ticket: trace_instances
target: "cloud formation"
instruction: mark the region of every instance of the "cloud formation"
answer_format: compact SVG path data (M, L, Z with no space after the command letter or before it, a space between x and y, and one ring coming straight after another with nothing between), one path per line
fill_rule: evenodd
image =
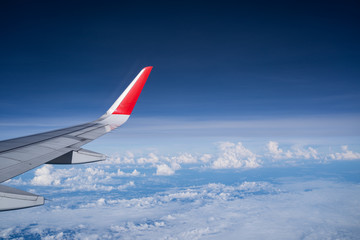
M35 170L35 176L30 180L30 184L34 186L49 186L61 188L61 191L76 191L80 190L85 191L90 191L99 190L110 191L116 189L124 189L128 187L134 186L134 183L129 182L115 187L109 184L117 177L132 177L145 176L135 169L131 172L125 172L119 169L117 171L107 168L101 164L94 164L93 166L84 168L80 167L62 168L56 168L51 165L45 165ZM15 185L26 185L26 182L19 180L9 181Z
M355 160L360 159L360 153L354 152L348 149L348 146L345 145L341 147L342 151L342 152L330 154L329 157L334 160Z
M40 186L59 185L60 183L60 179L56 176L50 173L53 168L53 166L49 165L44 165L44 166L40 168L35 171L35 176L31 181L32 184L35 185Z
M305 162L322 164L331 161L356 160L360 159L360 153L350 150L347 145L342 146L342 152L328 153L319 153L315 148L310 146L304 147L297 145L288 146L286 150L276 141L269 141L266 145L266 152L262 154L258 154L245 147L242 143L224 142L218 143L218 148L216 154L210 154L206 153L200 154L182 153L171 156L167 155L161 155L151 152L144 156L137 156L133 153L127 152L122 157L113 157L106 161L82 167L67 167L48 165L42 166L35 170L33 178L28 181L33 186L51 186L62 191L72 192L80 190L85 191L112 191L118 189L125 189L136 185L128 183L133 180L127 178L142 178L146 177L146 173L141 173L138 169L146 169L147 174L154 176L172 176L180 169L185 169L194 168L206 170L207 169L252 169L262 167L282 165L281 166L304 164ZM25 185L28 183L19 178L7 181L14 185ZM115 178L124 178L123 182L118 186L115 187L110 184Z
M141 165L146 164L155 164L159 162L159 157L154 153L149 153L147 157L141 157L137 159L137 163Z
M183 153L171 155L162 155L158 153L151 152L143 156L137 156L130 152L126 152L124 156L111 157L101 164L115 164L127 166L154 168L155 174L159 176L164 175L173 175L177 170L192 167L196 167L218 169L249 169L272 165L274 162L274 166L283 165L292 165L310 163L324 163L333 160L353 160L360 159L360 153L349 150L347 146L342 146L342 152L335 153L327 152L319 152L316 146L305 146L297 144L291 145L283 145L281 146L279 142L271 140L265 144L265 147L260 147L266 151L260 151L256 152L244 146L243 142L223 142L217 143L217 150L213 153Z
M156 168L157 168L156 171L156 175L161 176L166 176L173 175L175 172L175 170L174 170L167 165L165 164L160 164L162 165L157 165Z
M238 142L237 144L230 142L224 142L219 144L220 153L217 159L213 163L212 161L211 167L216 169L229 168L255 168L260 167L261 161L257 159L257 155L250 151L249 149L245 148L241 142Z
M269 141L267 144L267 148L271 156L275 159L281 159L288 158L292 158L292 153L289 151L284 152L280 147L279 149L279 143L274 141Z
M62 166L44 165L35 170L34 176L29 182L34 186L63 186L67 188L67 191L84 190L103 190L110 191L115 189L108 184L112 179L118 177L122 178L141 177L147 176L136 169L143 168L148 169L150 175L159 176L170 176L175 174L177 170L182 169L194 168L209 169L252 169L265 166L290 165L294 165L307 163L325 163L331 161L356 160L360 160L360 153L349 149L347 145L341 147L342 151L331 153L319 152L316 147L295 145L283 147L277 141L269 141L266 145L266 151L262 153L255 153L251 150L245 147L243 143L223 142L217 144L217 150L214 154L204 153L183 153L172 155L162 155L157 153L151 152L143 156L138 156L133 153L128 151L122 156L111 157L106 161L90 165L87 165L83 168L76 167L62 168ZM7 181L15 185L22 185L27 184L20 178Z
M36 236L45 239L120 239L146 239L150 237L156 239L236 239L240 236L245 239L357 239L360 233L360 205L356 198L360 193L358 184L321 180L287 179L287 182L276 184L260 181L246 182L230 185L212 183L180 189L168 189L164 192L156 192L147 196L131 198L120 198L116 195L95 196L91 194L80 200L81 204L76 196L64 198L59 197L47 203L48 207L26 209L22 211L22 217L18 219L18 212L4 212L0 222L0 238L13 238L20 235L25 235L30 238ZM59 201L68 203L59 207Z
M310 147L304 148L297 145L293 146L292 146L291 150L286 151L279 147L279 143L275 141L269 141L266 145L268 151L268 155L272 160L291 159L319 159L318 152L314 148Z

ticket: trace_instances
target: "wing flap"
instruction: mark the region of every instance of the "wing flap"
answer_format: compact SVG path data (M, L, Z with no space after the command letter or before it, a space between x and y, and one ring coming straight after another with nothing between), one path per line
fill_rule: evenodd
M45 204L44 203L44 197L40 196L30 193L17 189L2 185L0 185L0 211L12 210L25 208L37 206Z
M46 163L48 164L81 164L102 161L106 159L106 156L103 154L80 148L82 149L80 149L76 151L72 151L52 160L49 162Z

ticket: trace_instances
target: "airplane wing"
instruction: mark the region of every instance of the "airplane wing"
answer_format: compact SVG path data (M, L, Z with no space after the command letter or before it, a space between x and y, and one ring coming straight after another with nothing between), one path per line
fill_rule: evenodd
M67 128L13 139L0 141L0 183L46 163L51 164L76 164L100 161L105 159L105 155L81 148L85 144L115 129L125 123L131 114L133 109L147 79L153 67L145 67L136 77L104 115L95 121ZM0 211L17 209L41 205L44 204L44 197L29 193L0 184Z

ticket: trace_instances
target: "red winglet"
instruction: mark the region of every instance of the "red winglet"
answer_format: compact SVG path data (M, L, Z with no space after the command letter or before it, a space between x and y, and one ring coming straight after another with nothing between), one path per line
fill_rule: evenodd
M151 67L145 67L141 73L139 75L134 81L136 81L134 84L127 93L125 97L122 100L118 107L114 110L112 114L118 114L129 115L131 114L140 94L153 67L149 66ZM132 83L131 83L129 87L130 87Z

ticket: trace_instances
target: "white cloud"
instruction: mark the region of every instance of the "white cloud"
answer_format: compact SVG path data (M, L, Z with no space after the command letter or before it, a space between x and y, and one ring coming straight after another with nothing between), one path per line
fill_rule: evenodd
M360 153L354 152L348 149L348 146L345 145L341 147L343 152L331 154L329 154L329 157L334 160L355 160L360 159Z
M293 157L293 154L289 151L284 152L280 147L279 149L279 143L274 141L270 141L267 143L267 147L269 152L274 159L278 159L291 158Z
M131 181L123 185L118 186L117 188L118 190L122 190L126 189L130 187L134 187L135 185L134 181Z
M114 181L113 178L119 176L124 177L145 176L135 169L131 172L124 172L119 169L115 172L111 171L112 169L100 164L96 165L92 167L88 167L84 168L80 167L73 167L69 169L63 168L56 169L51 165L45 165L39 168L35 172L35 177L29 182L35 186L53 186L59 188L63 191L76 191L80 190L85 191L92 191L97 190L110 191L115 189L125 189L131 185L126 184L116 187L110 186L110 183ZM24 185L26 184L23 180L17 185ZM15 180L12 184L16 185L17 183Z
M97 202L97 205L101 206L105 205L105 199L104 198L100 198Z
M98 162L98 164L122 164L122 159L118 156L112 156L108 157L105 161Z
M59 232L61 233L57 233L56 235L49 235L44 237L43 239L46 240L59 240L64 239L64 234L63 232Z
M35 171L35 176L31 181L32 184L34 185L43 186L58 185L60 184L60 180L58 175L51 174L51 172L53 168L53 166L49 165L44 165L44 166L40 168Z
M287 159L285 160L294 159L319 159L318 151L311 147L305 148L301 147L297 145L292 146L292 151L289 150L285 151L281 148L279 147L279 143L275 141L269 141L267 144L268 156L273 160Z
M138 157L135 162L135 157L133 153L127 152L125 157L110 157L109 160L103 162L102 164L111 164L126 165L130 165L145 166L150 165L150 167L154 167L158 168L158 175L168 175L168 174L172 175L173 171L177 170L181 168L181 164L194 164L198 163L197 157L189 153L184 153L176 155L170 156L159 156L154 153L150 153L146 156ZM120 176L128 176L121 171L117 174ZM163 165L167 165L171 170L169 170ZM209 156L205 155L202 159L204 159ZM167 172L167 174L164 173Z
M293 156L297 157L295 158L313 159L319 159L318 152L314 148L310 147L309 147L306 149L298 147L293 147L294 151L293 152Z
M357 239L360 233L360 205L357 197L360 193L358 184L330 181L307 181L303 179L289 179L277 185L266 182L246 182L234 185L214 184L208 184L182 189L177 188L155 193L148 196L126 199L116 195L102 196L90 196L79 198L69 196L61 200L69 205L56 208L59 199L47 203L47 207L34 208L22 210L20 219L18 211L2 213L0 220L0 236L7 238L21 235L25 235L29 238L35 237L45 239L67 238L74 239L146 239L151 238L158 239L239 239L239 235L244 239ZM79 199L88 202L79 207ZM28 227L36 221L36 226Z
M180 164L176 162L172 162L171 165L171 167L174 171L177 170L181 169L181 165Z
M153 164L158 163L159 161L159 157L154 153L150 153L149 152L148 157L142 157L137 159L137 163L141 165L150 163Z
M270 166L274 161L276 165L282 164L289 165L305 164L305 160L313 161L315 163L323 163L330 159L337 160L345 160L360 159L360 153L355 152L348 150L346 146L343 147L343 152L337 153L319 152L318 146L308 146L301 144L286 145L282 146L276 141L268 141L265 150L260 142L256 148L262 150L255 152L245 147L243 143L225 142L218 144L218 151L211 154L207 153L191 153L187 152L179 154L169 155L165 155L150 153L145 156L135 156L133 153L127 152L125 157L111 157L108 163L123 165L127 166L134 165L138 168L144 167L147 168L161 168L157 172L162 175L166 172L171 175L177 170L181 168L195 168L197 167L219 169L236 168L250 169L248 168L255 168L266 165ZM164 164L172 170L163 171ZM120 172L119 175L128 176Z
M135 164L135 160L134 157L135 157L134 153L130 152L131 151L127 151L121 156L115 156L119 154L117 154L108 158L104 161L99 162L99 164Z
M120 234L124 232L130 232L143 231L147 231L156 230L161 227L164 227L165 225L163 221L156 221L153 223L147 223L135 224L131 222L129 222L124 226L115 225L111 226L111 230Z
M236 144L229 142L224 142L219 145L220 153L218 158L213 162L212 161L211 167L216 169L227 168L255 168L260 167L260 160L258 159L256 154L252 153L249 149L245 148L241 142L239 142Z
M138 176L142 173L138 172L135 168L131 174L131 176Z
M141 175L141 173L135 169L134 168L133 172L129 173L124 172L119 169L117 170L117 174L115 175L120 176L137 176Z
M178 163L189 164L197 163L197 159L192 154L188 153L184 153L179 155L175 157L170 158L172 163L174 161Z
M166 164L163 164L155 166L157 167L156 174L154 175L162 176L166 176L173 175L175 172L175 170L174 170L167 165Z
M106 174L104 170L104 169L89 167L88 166L85 170L86 174L90 176L102 176L106 175Z
M4 239L8 239L9 238L9 234L13 232L12 231L15 229L12 227L8 228L6 228L1 230L0 233L0 237Z
M208 163L212 157L212 155L210 154L204 154L198 159L204 163Z
M300 145L294 145L285 150L275 141L270 141L266 144L267 150L263 155L255 153L248 149L241 143L223 142L218 145L218 153L213 155L211 154L198 154L184 153L171 156L159 156L153 153L149 153L146 157L138 158L131 152L126 152L122 158L111 158L110 164L117 164L119 167L115 167L108 164L101 164L85 165L85 167L76 166L69 168L60 168L59 166L45 165L35 170L35 176L30 181L33 186L46 186L65 187L67 191L86 190L84 191L99 190L110 191L116 189L109 185L114 177L146 177L136 169L129 171L123 171L120 165L125 164L127 169L131 164L138 167L145 166L157 169L154 175L161 176L169 176L175 174L176 171L182 168L187 168L191 165L197 167L219 169L223 169L240 168L247 169L260 167L264 164L272 164L267 162L263 162L260 158L269 158L275 160L284 160L280 163L292 165L305 162L302 160L317 160L316 163L323 162L320 160L353 160L360 159L360 153L349 150L347 145L342 146L342 152L332 153L320 153L312 146L303 147ZM27 185L26 181L19 178L7 181L7 182L14 185Z

